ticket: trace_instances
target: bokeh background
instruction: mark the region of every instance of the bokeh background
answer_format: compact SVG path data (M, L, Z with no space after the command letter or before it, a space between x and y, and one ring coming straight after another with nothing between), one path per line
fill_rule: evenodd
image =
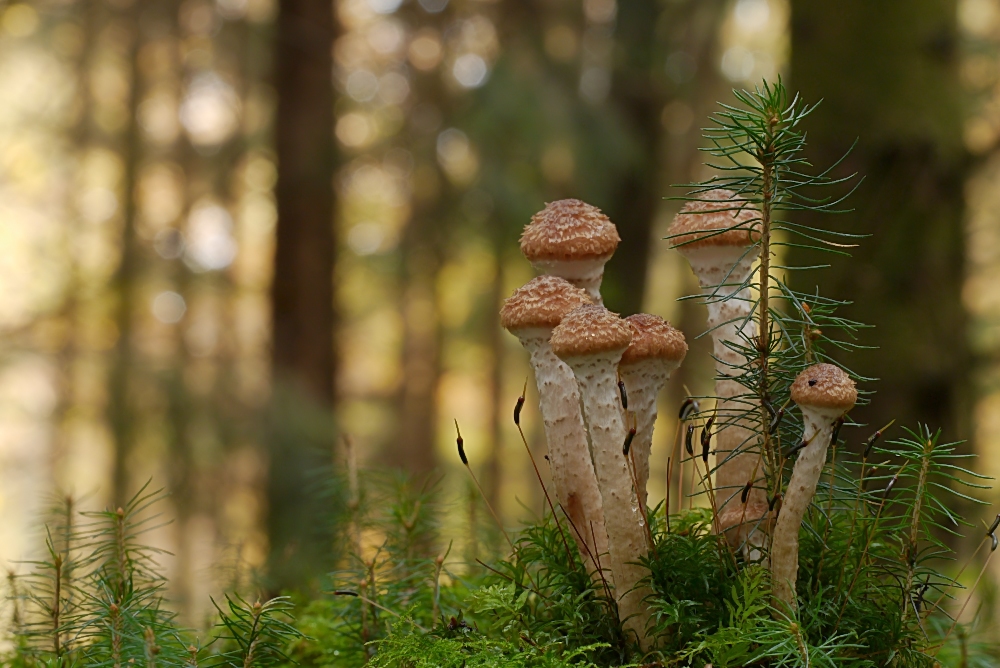
M502 299L533 275L516 248L520 228L549 200L576 196L604 209L624 240L606 272L606 304L623 315L644 310L665 316L688 334L693 353L664 396L653 456L653 496L662 494L679 401L712 382L701 306L676 300L695 289L690 271L661 238L683 192L670 185L705 178L699 129L729 90L780 77L809 101L824 100L807 126L813 164L827 166L858 142L837 173L865 175L848 213L819 223L870 235L849 261L790 279L795 286L851 301L843 315L875 325L859 341L876 347L842 360L872 380L873 402L854 417L871 425L928 423L979 454L982 473L1000 471L1000 0L151 0L0 1L0 560L13 570L39 546L39 514L53 494L77 494L86 507L120 503L148 480L170 492L155 540L170 552L171 593L190 620L206 612L209 596L235 574L263 574L272 587L299 585L335 550L313 531L334 500L313 494L315 470L343 470L354 456L362 468L396 467L437 482L457 533L465 521L469 487L454 453L454 418L460 421L470 459L494 505L509 524L541 509L541 497L509 413L530 371L517 341L499 329L497 312ZM523 419L532 448L544 453L532 382ZM813 263L793 249L788 263Z

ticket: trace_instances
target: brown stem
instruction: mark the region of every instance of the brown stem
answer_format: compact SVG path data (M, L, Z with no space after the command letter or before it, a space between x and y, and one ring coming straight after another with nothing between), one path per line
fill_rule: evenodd
M61 590L63 575L63 558L58 554L54 559L54 592L51 611L53 634L54 653L58 662L61 658L62 652L60 630L61 604L61 599L62 595Z
M121 650L122 640L121 613L118 605L113 603L110 607L111 627L111 631L112 663L115 668L121 668Z
M759 407L761 423L762 452L770 453L770 429L771 415L767 408L770 404L768 380L770 341L769 301L770 241L773 200L776 186L776 177L773 166L765 159L761 160L763 187L761 209L761 245L759 275L759 321L757 346L760 378L758 389ZM768 156L772 152L766 151L761 155ZM773 130L775 122L773 118L770 126Z
M906 583L903 590L905 595L902 614L904 621L908 616L910 611L909 598L909 593L912 589L914 576L917 545L919 535L920 519L922 508L922 498L926 487L930 464L931 453L934 443L933 439L925 439L923 457L916 490L915 502L912 512L909 540L905 548L905 552L902 556L907 564L907 570Z
M251 668L255 659L255 652L258 642L258 628L263 607L258 600L253 605L251 609L251 613L253 621L248 638L252 638L248 646L246 654L244 658L243 668Z

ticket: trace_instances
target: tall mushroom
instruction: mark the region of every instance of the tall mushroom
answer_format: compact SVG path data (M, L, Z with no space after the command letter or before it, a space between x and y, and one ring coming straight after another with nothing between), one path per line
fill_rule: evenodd
M576 380L570 368L553 354L549 341L553 330L568 312L579 306L591 303L587 293L561 278L541 275L517 290L504 303L500 313L502 326L516 336L529 353L539 395L539 401L548 447L548 454L556 498L576 528L573 533L581 552L593 572L597 567L596 559L608 550L601 496L590 455Z
M795 464L773 534L771 553L772 587L775 598L794 610L796 603L795 589L798 569L798 538L802 519L815 493L826 459L826 454L831 441L836 421L855 405L857 398L855 384L843 370L833 364L821 363L807 368L797 376L791 387L791 398L800 407L804 423L803 444Z
M626 628L634 632L641 643L645 643L645 633L650 615L643 601L649 591L638 584L649 572L638 562L648 551L645 522L623 449L626 431L617 385L617 368L623 354L631 342L632 334L626 322L600 305L580 306L569 313L553 331L551 341L552 351L574 371L579 387L591 441L593 462L600 488L609 543L610 565L615 580L619 611Z
M629 409L636 411L636 434L631 444L636 470L637 485L642 506L646 507L649 472L649 461L654 425L657 415L657 397L674 370L679 367L688 350L684 335L660 317L648 314L634 314L625 319L632 331L632 341L623 355L619 365L619 374L625 386Z
M714 423L717 429L715 483L719 530L724 533L732 546L747 553L763 544L762 535L756 528L768 511L759 452L754 452L755 435L748 425L747 415L757 404L737 380L748 360L737 348L751 346L757 335L757 326L752 317L753 305L747 280L752 276L754 262L759 255L760 213L731 191L719 189L700 193L698 200L685 203L668 230L675 247L687 259L698 279L706 302L716 364L715 394L718 399ZM745 494L748 482L753 487Z
M519 248L535 269L543 273L562 277L578 287L585 289L595 303L602 304L600 289L606 262L611 258L620 240L614 224L597 208L576 199L566 199L550 203L541 211L535 214L522 233Z

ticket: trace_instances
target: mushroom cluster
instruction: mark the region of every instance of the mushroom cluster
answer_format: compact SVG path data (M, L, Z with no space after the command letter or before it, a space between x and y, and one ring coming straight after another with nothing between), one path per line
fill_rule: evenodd
M646 512L650 452L659 394L688 351L684 335L657 315L635 314L623 319L603 306L600 291L604 268L620 241L614 224L597 208L575 199L553 202L534 215L521 236L521 251L542 274L514 292L501 309L501 322L528 350L537 385L555 494L583 560L599 583L614 595L626 630L646 646L650 618L642 559L652 547ZM716 530L749 560L760 560L771 538L770 557L775 597L793 607L798 563L798 534L803 515L814 495L834 425L855 402L857 394L848 375L836 366L821 363L803 371L792 387L792 399L802 408L806 435L779 513L774 518L769 508L760 449L760 428L747 417L757 412L758 402L739 380L753 361L745 357L758 338L750 286L759 250L759 212L728 190L713 190L684 205L668 231L697 276L707 305L716 366L714 425L715 451L714 486L705 475L713 495Z
M536 269L544 273L514 292L501 309L501 324L518 338L529 354L536 381L556 499L569 520L579 551L593 573L613 590L624 626L644 644L650 615L643 601L649 593L640 583L649 574L640 563L650 548L646 514L647 484L657 396L688 350L683 335L658 316L639 314L623 319L603 307L600 291L604 267L620 241L614 224L597 208L575 199L555 201L533 216L521 238L521 250ZM632 411L622 404L626 396Z

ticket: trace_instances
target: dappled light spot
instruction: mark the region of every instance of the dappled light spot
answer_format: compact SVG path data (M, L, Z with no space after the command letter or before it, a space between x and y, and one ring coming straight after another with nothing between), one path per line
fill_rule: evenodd
M186 311L186 303L183 297L175 291L163 291L156 295L153 300L151 307L154 317L161 322L165 324L176 324L182 319Z
M221 270L229 266L236 256L237 245L232 233L233 221L228 211L220 205L211 204L195 207L187 221L185 259L195 271Z
M341 117L336 124L336 136L341 143L348 147L354 148L361 147L370 142L374 134L374 129L371 122L367 116L359 112L351 112Z
M472 53L468 53L460 56L456 59L452 69L452 73L459 84L467 88L477 88L485 83L488 71L486 63L480 55Z
M420 31L411 42L408 50L409 60L414 67L422 71L429 71L436 67L440 62L443 56L443 48L440 39L435 31L431 30Z
M384 233L382 229L378 224L370 222L363 222L354 226L348 234L348 243L352 250L358 255L362 256L374 254L379 251L384 237Z

